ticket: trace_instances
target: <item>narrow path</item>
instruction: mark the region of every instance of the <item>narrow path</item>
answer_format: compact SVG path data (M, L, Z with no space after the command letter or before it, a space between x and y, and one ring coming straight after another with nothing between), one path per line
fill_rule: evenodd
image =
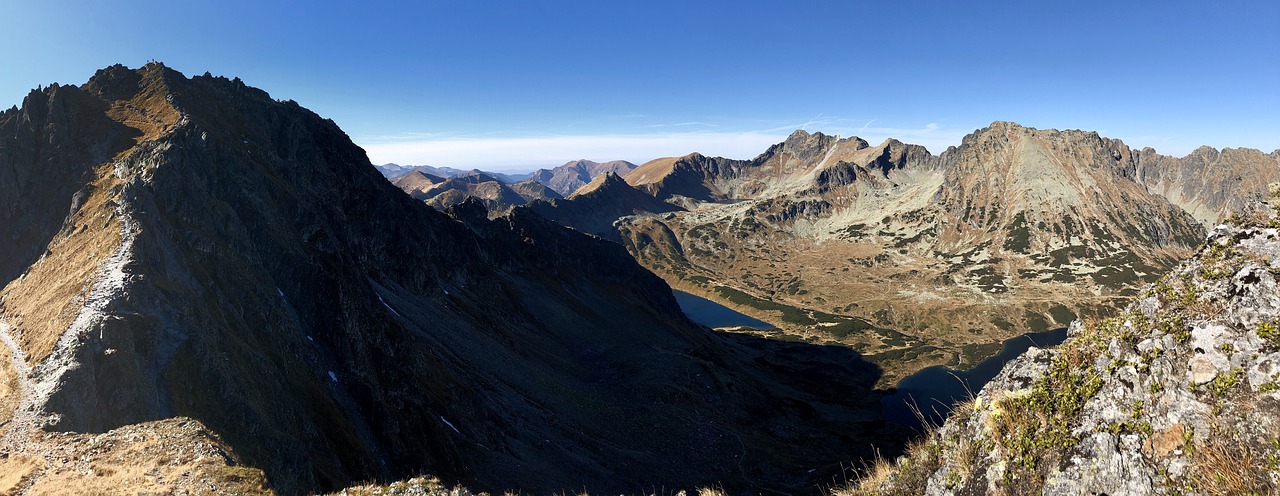
M19 455L38 460L38 466L34 472L25 477L22 483L16 487L15 496L21 496L52 465L52 450L37 435L45 420L36 412L34 388L30 380L31 370L27 363L25 353L13 337L10 326L0 317L0 340L8 349L11 359L11 366L16 376L20 394L20 399L11 419L0 427L0 451L6 458Z
M20 393L20 401L12 419L7 424L8 428L0 439L0 451L17 451L12 449L16 438L29 438L31 433L38 427L38 417L32 410L34 395L34 389L30 381L30 369L26 362L26 355L11 334L9 325L0 318L0 339L8 349L11 357L12 367L16 375Z

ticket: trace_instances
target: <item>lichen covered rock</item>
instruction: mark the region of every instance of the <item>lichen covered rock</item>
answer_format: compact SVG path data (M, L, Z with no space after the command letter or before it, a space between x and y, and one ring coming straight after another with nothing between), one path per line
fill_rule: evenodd
M1118 317L1072 324L1067 341L1053 349L1033 349L1011 362L967 404L956 408L950 419L894 464L882 463L875 472L850 489L853 493L960 494L1166 494L1274 494L1280 490L1280 290L1280 231L1274 211L1216 227L1196 255L1150 287Z

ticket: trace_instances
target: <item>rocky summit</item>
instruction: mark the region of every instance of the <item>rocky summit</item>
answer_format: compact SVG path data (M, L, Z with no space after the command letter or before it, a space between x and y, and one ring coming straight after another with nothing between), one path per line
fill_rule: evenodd
M810 492L839 473L843 464L896 444L903 434L879 422L878 369L847 348L783 342L712 331L685 318L664 281L639 266L620 246L561 227L520 208L499 217L473 199L439 212L392 186L333 122L236 80L206 75L190 78L154 62L136 70L113 65L82 85L41 87L0 117L0 342L0 493L32 494L85 484L160 492L311 492L426 473L483 490L638 492L644 488L712 486Z
M945 424L911 448L910 456L879 465L871 476L847 489L854 494L1280 494L1280 275L1280 219L1273 206L1215 227L1199 252L1151 285L1117 317L1072 323L1069 340L1052 349L1034 348L1012 362L968 402L956 408Z

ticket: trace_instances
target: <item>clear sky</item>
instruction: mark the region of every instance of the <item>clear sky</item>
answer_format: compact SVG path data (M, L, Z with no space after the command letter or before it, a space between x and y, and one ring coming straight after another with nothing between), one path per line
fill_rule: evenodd
M797 128L880 141L890 136L937 151L997 119L1035 127L1090 130L1179 156L1198 146L1280 148L1280 1L1081 1L957 2L865 1L487 1L364 2L199 0L2 0L0 8L0 105L14 105L36 85L84 83L96 69L120 62L134 68L154 58L189 75L209 72L243 79L281 99L292 99L337 122L375 161L506 170L532 169L578 158L642 160L694 152L749 159Z

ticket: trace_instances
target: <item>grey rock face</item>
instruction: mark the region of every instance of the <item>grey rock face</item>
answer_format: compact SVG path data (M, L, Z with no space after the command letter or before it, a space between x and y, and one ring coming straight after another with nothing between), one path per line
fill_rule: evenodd
M1234 212L1246 210L1267 194L1267 185L1280 179L1280 156L1274 153L1267 154L1255 149L1224 149L1220 151L1206 146L1197 149L1187 156L1178 158L1161 155L1148 148L1135 153L1136 163L1134 178L1143 184L1153 193L1161 195L1191 214L1209 229Z
M1073 322L1067 342L1048 350L1033 349L1013 361L967 405L961 407L910 456L899 461L899 469L863 482L862 490L891 493L978 494L993 492L1060 494L1276 494L1280 489L1280 290L1278 285L1280 236L1274 211L1268 220L1242 225L1220 225L1212 231L1200 252L1153 285L1120 316L1091 323Z

